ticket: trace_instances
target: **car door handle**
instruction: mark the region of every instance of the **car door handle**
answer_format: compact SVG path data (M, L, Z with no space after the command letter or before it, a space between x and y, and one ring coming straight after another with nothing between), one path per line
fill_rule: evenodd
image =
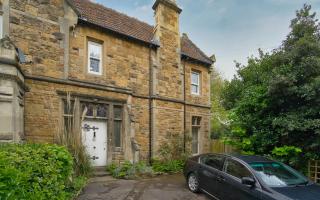
M225 178L221 176L218 176L217 179L218 182L225 182Z
M213 178L216 176L214 174L209 171L205 170L203 171L205 172L203 172L205 176L210 177L208 178Z

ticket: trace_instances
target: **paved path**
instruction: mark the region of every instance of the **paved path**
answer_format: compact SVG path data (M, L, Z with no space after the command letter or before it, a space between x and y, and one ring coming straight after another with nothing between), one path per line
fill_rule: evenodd
M184 177L181 175L170 175L166 176L161 176L154 178L150 179L136 180L116 180L110 177L102 177L91 179L90 183L85 187L82 193L78 198L78 200L181 200L209 200L206 196L202 194L193 194L187 189Z

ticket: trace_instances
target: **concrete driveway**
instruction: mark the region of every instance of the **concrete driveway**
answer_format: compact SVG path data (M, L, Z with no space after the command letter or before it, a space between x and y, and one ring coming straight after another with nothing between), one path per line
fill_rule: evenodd
M186 186L185 180L183 176L179 174L175 175L160 176L155 178L139 180L117 180L110 177L100 177L91 179L90 183L85 187L82 193L78 198L78 200L181 200L208 200L209 198L202 194L194 194L189 191Z

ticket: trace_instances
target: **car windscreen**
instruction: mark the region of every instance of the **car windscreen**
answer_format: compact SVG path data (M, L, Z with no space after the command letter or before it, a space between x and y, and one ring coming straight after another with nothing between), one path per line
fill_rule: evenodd
M300 185L307 184L308 180L303 176L299 173L293 169L283 164L276 162L252 162L254 163L250 163L250 165L255 171L257 176L258 176L262 179L264 183L271 187L282 187Z

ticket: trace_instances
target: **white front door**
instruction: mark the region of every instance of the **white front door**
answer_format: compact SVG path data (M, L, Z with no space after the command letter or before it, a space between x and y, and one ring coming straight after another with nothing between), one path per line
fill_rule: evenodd
M91 119L85 119L82 124L82 141L85 146L87 152L92 160L92 165L96 167L101 166L106 166L107 164L107 125L106 121L97 120Z

